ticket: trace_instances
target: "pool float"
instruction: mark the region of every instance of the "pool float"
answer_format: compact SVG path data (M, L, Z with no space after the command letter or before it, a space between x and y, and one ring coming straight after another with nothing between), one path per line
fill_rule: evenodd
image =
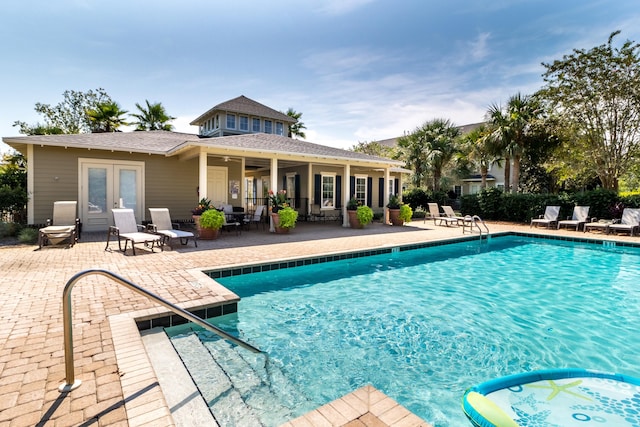
M475 427L525 427L560 426L564 427L581 426L631 426L640 427L640 379L619 374L582 369L550 369L512 375L491 380L469 388L464 394L462 406L464 412Z

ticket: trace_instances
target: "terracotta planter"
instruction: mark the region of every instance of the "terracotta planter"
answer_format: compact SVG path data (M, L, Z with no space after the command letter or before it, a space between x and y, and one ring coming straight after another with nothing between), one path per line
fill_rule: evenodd
M401 226L405 223L404 222L400 217L400 209L389 209L389 218L393 226Z
M203 240L213 240L218 238L220 233L220 229L200 228L200 216L194 214L193 218L196 228L198 235L198 239Z
M280 234L285 234L289 233L290 229L290 228L279 227L280 219L278 213L270 213L274 225L275 233Z
M360 229L364 227L360 222L357 216L357 211L355 210L348 210L347 212L348 214L349 224L351 228Z
M286 228L277 226L275 228L275 232L278 234L288 234L290 230L290 228Z

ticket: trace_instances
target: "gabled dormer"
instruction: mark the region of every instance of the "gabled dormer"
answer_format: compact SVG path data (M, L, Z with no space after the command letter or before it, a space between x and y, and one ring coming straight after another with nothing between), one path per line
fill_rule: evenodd
M296 120L282 113L244 96L240 96L214 106L189 124L199 126L199 136L214 137L258 133L274 134L284 136L289 136L289 125L294 124Z

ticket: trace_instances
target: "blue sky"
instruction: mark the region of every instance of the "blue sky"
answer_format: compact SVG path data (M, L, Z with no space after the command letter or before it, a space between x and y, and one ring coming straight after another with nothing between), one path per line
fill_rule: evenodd
M542 62L554 61L576 48L587 49L605 43L611 31L622 30L618 40L640 40L640 5L637 0L600 1L494 0L236 0L232 1L196 0L167 1L161 0L96 1L88 0L21 0L0 3L0 136L19 135L12 122L19 120L33 124L43 119L34 110L35 102L58 104L65 90L85 91L102 87L124 109L135 113L135 103L161 102L176 119L173 123L177 131L198 133L188 122L218 103L243 95L283 112L290 107L302 113L308 141L348 149L357 143L399 136L434 118L448 118L458 125L480 122L490 103L502 103L516 92L531 94L542 86Z

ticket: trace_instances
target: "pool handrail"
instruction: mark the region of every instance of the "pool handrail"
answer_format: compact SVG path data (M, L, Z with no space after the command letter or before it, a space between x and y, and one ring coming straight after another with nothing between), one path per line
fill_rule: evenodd
M468 215L464 217L463 226L463 234L466 233L466 229L469 228L469 233L474 233L474 227L476 228L482 240L483 230L478 224L478 223L482 224L487 235L490 233L488 227L481 218L477 215Z
M211 324L205 320L183 309L155 294L114 273L103 269L90 269L79 272L69 279L63 291L63 316L64 338L65 364L65 382L58 387L60 392L68 392L75 389L81 385L81 380L75 380L73 346L72 322L71 291L76 282L83 277L90 275L101 275L111 279L133 291L138 293L167 308L173 312L217 335L255 353L262 353L259 349Z

